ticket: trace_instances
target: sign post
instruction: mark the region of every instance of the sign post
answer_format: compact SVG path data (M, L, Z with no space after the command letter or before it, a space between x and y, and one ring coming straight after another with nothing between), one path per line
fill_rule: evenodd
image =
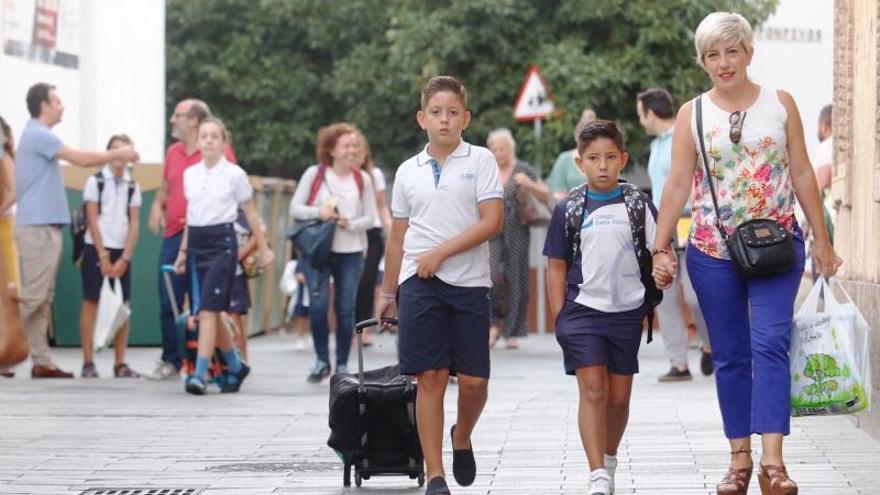
M532 122L534 127L536 150L536 159L534 164L540 177L542 156L541 137L543 120L552 116L557 111L549 87L541 76L537 65L532 64L528 69L523 83L514 104L514 117L519 122ZM535 249L531 256L537 260L536 269L537 298L536 305L537 332L541 334L546 333L546 295L545 278L546 268L543 256L539 249ZM533 227L531 230L533 237L537 236L543 238L546 233L544 227ZM532 247L540 245L532 242Z

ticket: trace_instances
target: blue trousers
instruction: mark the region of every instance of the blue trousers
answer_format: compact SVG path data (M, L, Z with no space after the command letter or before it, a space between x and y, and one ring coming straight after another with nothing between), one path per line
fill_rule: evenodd
M164 282L164 277L160 270L159 281L160 307L160 319L162 335L162 350L161 361L172 364L180 370L181 365L180 344L178 340L178 334L171 303ZM160 250L159 265L173 264L177 257L183 235L182 232L171 237L163 239ZM174 295L179 309L182 309L188 290L186 276L170 273Z
M738 275L732 261L709 257L691 245L688 245L686 263L699 304L707 325L715 371L717 393L727 439L742 438L752 434L771 433L790 434L790 394L791 380L789 362L791 327L795 300L803 272L805 255L803 240L795 237L796 264L789 272L774 277L743 279Z
M319 360L329 364L329 326L327 317L329 302L329 282L332 274L335 291L334 304L337 322L336 335L336 366L348 363L355 320L355 309L358 286L363 265L363 252L354 253L331 253L329 267L322 270L314 269L308 259L301 260L309 294L309 316L315 351Z

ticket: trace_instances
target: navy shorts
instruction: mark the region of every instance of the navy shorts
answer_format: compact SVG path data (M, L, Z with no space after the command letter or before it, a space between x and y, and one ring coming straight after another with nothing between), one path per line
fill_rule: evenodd
M100 297L100 292L103 282L103 277L100 271L99 260L95 247L89 243L84 246L81 266L83 299L92 302L98 302ZM130 283L131 269L129 265L120 280L122 287L124 301L128 302L130 299ZM114 263L122 256L123 250L119 249L105 248L110 256L110 262ZM111 286L115 285L115 281L111 279Z
M195 306L199 310L220 312L229 310L237 260L237 243L233 225L232 223L201 227L188 226L188 274L191 285L190 294L194 294L197 299Z
M236 275L232 286L229 312L243 315L248 313L251 306L251 301L247 276L241 274Z
M399 319L399 334L398 341L401 373L411 375L430 370L448 369L451 375L461 374L489 379L490 371L488 338L489 326L489 287L461 287L449 285L438 278L422 279L414 275L401 284L398 291Z
M566 301L556 320L556 338L563 351L565 372L570 375L574 375L577 369L594 365L606 365L610 373L621 375L630 375L638 373L639 369L637 357L643 329L644 308L617 313L607 313L570 301Z

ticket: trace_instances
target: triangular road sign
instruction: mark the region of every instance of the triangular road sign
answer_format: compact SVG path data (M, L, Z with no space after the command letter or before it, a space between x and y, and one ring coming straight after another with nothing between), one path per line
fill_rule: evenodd
M555 112L555 104L551 93L548 86L541 76L537 66L532 64L527 71L525 79L514 104L514 117L520 122L546 119Z

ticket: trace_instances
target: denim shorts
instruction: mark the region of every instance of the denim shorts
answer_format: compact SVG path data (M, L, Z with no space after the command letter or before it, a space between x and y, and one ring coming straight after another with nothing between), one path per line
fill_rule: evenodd
M459 287L448 284L436 277L425 279L414 276L405 281L399 288L399 352L401 373L411 375L430 370L448 369L451 375L461 374L488 379L490 374L489 348L488 343L490 305L488 287Z
M566 301L556 320L556 338L563 351L565 372L570 375L574 375L577 369L594 365L605 365L610 373L621 375L630 375L638 373L639 369L637 357L643 329L644 308L616 313L606 313L572 301Z

